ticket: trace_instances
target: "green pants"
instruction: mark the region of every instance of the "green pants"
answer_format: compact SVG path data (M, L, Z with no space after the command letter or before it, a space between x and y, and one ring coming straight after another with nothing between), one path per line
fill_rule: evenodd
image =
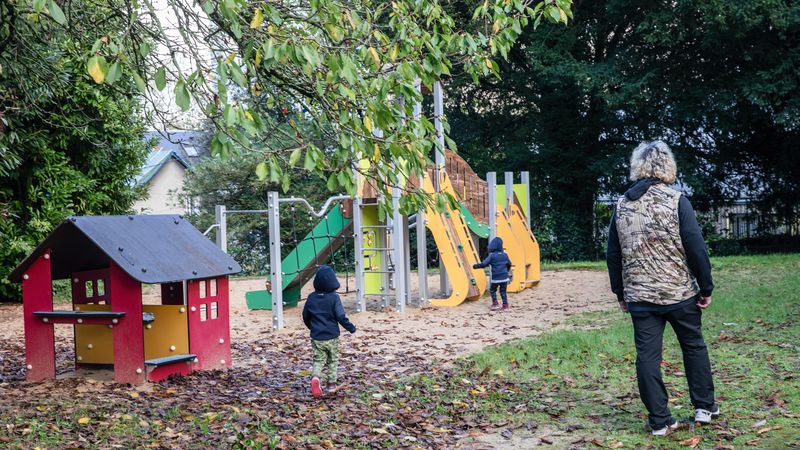
M313 360L312 376L322 378L323 367L327 364L327 383L336 383L337 379L338 359L338 338L327 340L311 340L314 355Z

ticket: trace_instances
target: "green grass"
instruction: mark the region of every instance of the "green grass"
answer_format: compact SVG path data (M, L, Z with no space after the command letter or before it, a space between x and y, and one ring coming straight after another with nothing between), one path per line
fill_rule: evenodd
M464 361L447 380L434 374L418 381L416 395L441 405L466 404L471 414L521 424L532 421L540 426L564 430L568 424L577 427L558 448L585 437L597 437L606 444L620 442L626 447L655 445L659 448L687 448L679 442L694 436L701 436L699 448L710 448L720 444L758 448L777 448L800 444L800 385L796 380L800 362L800 255L771 255L767 256L717 258L713 260L716 288L712 306L704 315L704 335L709 346L718 397L723 410L722 419L715 426L681 430L666 438L653 438L643 431L644 409L638 398L634 366L635 356L630 319L620 311L587 314L569 320L578 325L599 325L597 329L556 331L490 348ZM664 345L664 379L671 396L671 409L677 418L689 418L693 413L686 384L679 347L673 333L667 329ZM444 407L443 412L460 415L458 408ZM761 420L767 420L765 425L752 427ZM759 435L756 431L778 426ZM509 408L518 411L509 416Z
M543 261L541 265L542 270L586 270L603 271L607 270L605 261L585 261L563 262L559 262Z

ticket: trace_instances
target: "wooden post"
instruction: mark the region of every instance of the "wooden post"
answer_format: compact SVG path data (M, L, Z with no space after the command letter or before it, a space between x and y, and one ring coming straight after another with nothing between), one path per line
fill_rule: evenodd
M31 381L37 381L46 379L55 378L55 363L54 328L52 324L45 322L43 318L33 316L35 311L53 311L51 276L50 253L49 249L34 262L30 266L23 275L22 286L26 359L26 380Z

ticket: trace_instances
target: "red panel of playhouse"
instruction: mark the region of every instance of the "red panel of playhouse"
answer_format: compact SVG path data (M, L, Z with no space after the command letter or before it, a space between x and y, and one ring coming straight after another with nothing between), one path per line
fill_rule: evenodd
M113 308L115 312L125 312L125 317L119 320L119 324L113 325L114 355L114 374L116 382L123 383L139 384L145 381L143 317L141 301L141 284L132 278L113 262L110 267L109 286L113 300Z
M55 377L55 363L54 330L53 325L45 322L33 313L39 311L53 311L51 280L50 259L51 254L48 249L24 272L22 283L23 307L27 373L26 378L30 381L37 381Z
M109 269L100 269L72 273L72 294L73 304L77 304L104 303L109 304L108 298L109 274Z
M190 352L197 355L198 361L196 369L203 370L231 367L228 289L228 277L223 277L209 279L193 280L188 282L187 290L189 314L189 330Z

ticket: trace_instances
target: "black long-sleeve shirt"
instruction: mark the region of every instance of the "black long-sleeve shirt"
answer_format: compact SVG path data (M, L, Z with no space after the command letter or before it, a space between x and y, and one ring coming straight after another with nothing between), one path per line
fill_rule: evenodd
M711 271L711 266L704 239L691 203L685 196L681 196L678 205L680 236L686 254L687 262L690 271L697 281L701 296L711 296L714 286ZM612 291L616 294L619 301L624 301L624 289L622 271L622 252L616 225L616 214L613 214L609 228L607 252L606 257ZM657 305L651 305L659 309Z

